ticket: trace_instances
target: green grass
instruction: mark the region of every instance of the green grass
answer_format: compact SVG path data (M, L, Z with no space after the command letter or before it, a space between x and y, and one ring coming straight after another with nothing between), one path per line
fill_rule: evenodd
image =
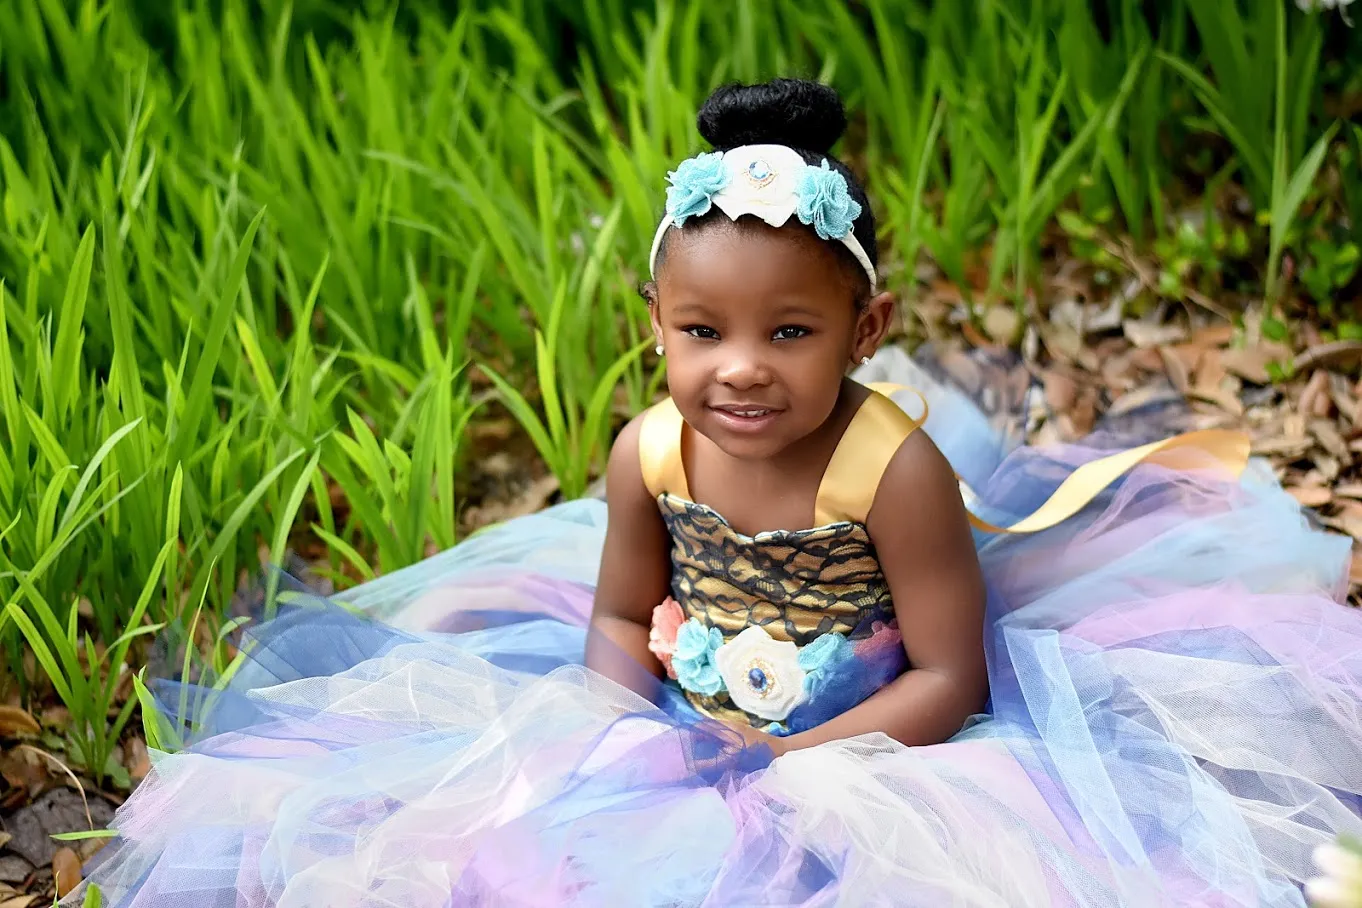
M865 171L878 204L889 286L912 301L917 262L928 259L967 291L976 265L990 276L982 295L1022 305L1035 291L1060 215L1104 223L1144 243L1169 234L1188 190L1228 173L1261 215L1253 240L1261 284L1277 300L1281 258L1333 234L1346 211L1360 228L1362 132L1336 130L1322 99L1359 88L1349 68L1325 65L1358 52L1360 40L1287 4L1044 0L950 4L911 0L740 0L727 4L590 0L568 2L348 4L186 0L154 4L14 0L0 8L0 279L0 640L12 675L30 691L49 685L72 713L66 756L99 777L131 715L142 644L155 634L220 678L229 669L236 588L303 538L323 544L328 572L342 584L403 566L456 542L470 423L501 407L514 417L567 497L581 493L600 470L614 427L653 398L660 378L637 291L669 168L700 147L693 112L716 83L796 72L836 84L856 117L843 151ZM1314 190L1331 173L1342 189L1331 198Z

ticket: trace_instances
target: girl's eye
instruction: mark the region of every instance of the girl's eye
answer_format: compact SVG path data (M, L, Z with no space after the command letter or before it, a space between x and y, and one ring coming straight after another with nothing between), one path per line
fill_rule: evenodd
M801 326L783 326L775 331L774 338L778 340L791 340L801 338L811 333L809 329Z
M718 332L707 326L699 325L682 328L683 332L693 337L701 339L714 339L718 338Z

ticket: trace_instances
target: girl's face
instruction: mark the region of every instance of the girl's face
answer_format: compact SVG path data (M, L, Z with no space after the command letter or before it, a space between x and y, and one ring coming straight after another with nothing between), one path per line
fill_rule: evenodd
M672 231L650 308L654 332L665 349L669 392L686 422L730 456L746 459L772 458L822 427L836 408L846 369L875 350L888 328L893 301L883 293L859 310L854 304L854 285L831 243L796 225L775 229L761 223L737 225L722 220L697 231Z

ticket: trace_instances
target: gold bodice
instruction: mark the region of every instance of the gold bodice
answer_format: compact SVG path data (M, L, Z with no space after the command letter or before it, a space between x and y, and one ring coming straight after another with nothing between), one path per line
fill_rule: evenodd
M682 418L670 400L658 404L646 415L639 440L644 482L655 497L671 537L672 594L687 619L695 618L730 640L749 627L760 626L774 639L805 646L826 633L839 633L854 642L895 623L890 592L865 523L881 477L901 443L921 424L886 396L873 389L847 427L826 469L815 502L815 528L768 531L749 536L735 530L714 509L691 500L681 454ZM761 728L768 722L737 709L723 691L713 697L687 692L692 705L720 719L744 719Z
M686 634L684 657L678 633L672 669L681 661L689 679L676 675L693 706L715 717L779 731L793 731L836 708L847 708L907 667L890 593L865 522L885 470L905 439L926 420L910 416L875 385L843 433L821 481L815 501L814 528L742 535L711 508L691 499L682 460L683 420L671 400L654 406L646 415L640 436L640 459L645 486L656 499L671 537L672 591ZM1123 474L1144 463L1175 470L1211 469L1237 477L1246 465L1250 448L1244 433L1203 429L1095 459L1073 469L1037 510L1002 528L966 510L970 524L984 533L1030 533L1044 530L1072 516ZM748 709L791 718L789 723L760 718ZM747 703L747 711L737 707L728 686ZM795 702L804 713L796 718L789 705ZM801 684L807 696L791 696Z

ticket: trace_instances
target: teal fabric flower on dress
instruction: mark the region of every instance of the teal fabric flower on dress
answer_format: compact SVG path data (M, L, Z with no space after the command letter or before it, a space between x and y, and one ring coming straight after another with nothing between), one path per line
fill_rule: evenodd
M686 690L706 696L714 696L724 689L724 682L713 660L714 654L723 643L722 633L716 628L706 628L699 620L692 618L682 624L677 632L672 658L672 667L681 686Z
M854 222L863 208L851 197L846 180L842 174L830 168L828 161L824 159L819 167L807 166L800 178L796 190L798 201L796 213L802 223L813 226L819 237L825 240L841 239L851 232Z
M864 694L860 692L863 685L856 682L865 667L855 658L855 647L843 634L826 633L800 649L799 661L806 674L804 681L805 706L789 718L788 723L800 730L816 725L854 706Z
M704 215L711 209L713 196L726 186L729 178L728 172L724 165L724 156L722 152L713 152L698 155L683 162L667 176L671 185L667 190L667 212L674 225L680 228L688 217Z
M835 667L853 656L853 646L844 635L827 632L799 650L799 664L810 676Z

